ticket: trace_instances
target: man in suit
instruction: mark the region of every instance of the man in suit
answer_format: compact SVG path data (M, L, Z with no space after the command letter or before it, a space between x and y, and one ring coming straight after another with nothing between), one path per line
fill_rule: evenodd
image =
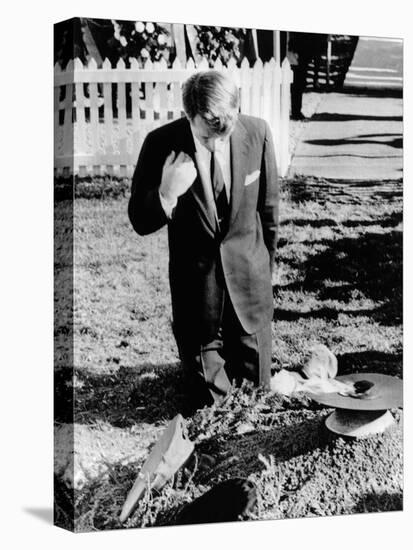
M272 136L267 123L260 119L239 114L239 92L233 81L219 71L206 71L193 74L183 85L183 103L186 117L172 122L149 133L143 145L133 178L128 214L134 228L140 235L150 234L168 223L169 256L169 274L172 302L173 330L186 377L188 404L190 409L222 401L234 381L251 380L255 385L269 386L271 357L271 323L273 312L273 300L271 278L277 241L279 190Z

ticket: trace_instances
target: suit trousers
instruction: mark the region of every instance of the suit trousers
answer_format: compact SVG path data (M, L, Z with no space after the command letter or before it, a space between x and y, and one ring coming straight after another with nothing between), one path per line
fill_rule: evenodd
M226 291L224 291L224 300L220 326L215 336L208 342L199 344L181 339L177 343L182 363L184 368L185 382L186 404L190 412L206 405L210 405L214 402L218 404L223 400L233 384L238 385L245 379L251 381L255 384L268 388L270 381L271 353L271 322L266 323L258 332L251 334L245 333L239 321Z

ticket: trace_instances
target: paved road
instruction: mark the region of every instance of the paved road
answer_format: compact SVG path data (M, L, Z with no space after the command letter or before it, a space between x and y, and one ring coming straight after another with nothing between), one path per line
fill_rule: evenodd
M369 97L364 95L332 93L324 95L313 118L304 123L303 134L294 152L288 176L299 174L338 179L397 179L402 177L403 162L402 137L402 99L393 97Z
M403 84L403 41L399 39L368 37L360 37L356 49L352 62L346 76L344 84L344 89L352 88L389 89L401 89Z

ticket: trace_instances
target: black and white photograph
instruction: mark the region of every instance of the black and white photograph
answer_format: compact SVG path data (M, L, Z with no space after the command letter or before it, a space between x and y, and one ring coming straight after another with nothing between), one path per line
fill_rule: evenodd
M401 37L307 32L140 20L138 9L136 20L74 17L54 25L54 523L75 532L228 522L327 517L403 510L403 315L402 300L403 180L403 41Z

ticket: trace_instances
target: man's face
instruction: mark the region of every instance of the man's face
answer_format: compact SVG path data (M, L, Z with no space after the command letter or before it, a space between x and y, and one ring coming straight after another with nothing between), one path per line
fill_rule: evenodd
M213 134L205 122L200 115L196 115L193 120L190 120L190 122L193 134L204 147L211 152L219 151L228 140L232 132L231 131L224 135Z

